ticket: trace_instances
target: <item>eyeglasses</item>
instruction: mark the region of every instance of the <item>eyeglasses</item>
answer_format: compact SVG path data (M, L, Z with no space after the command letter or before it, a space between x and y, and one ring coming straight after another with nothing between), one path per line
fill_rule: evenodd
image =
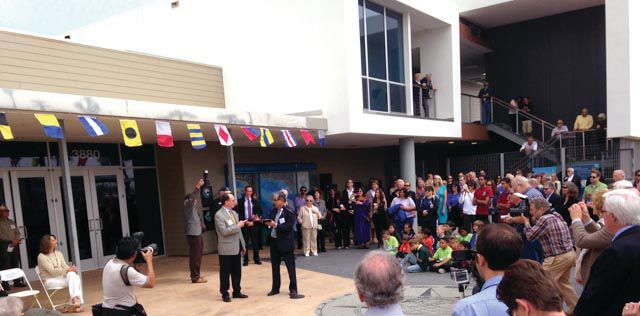
M305 201L309 202L313 202L313 200L312 199L308 199Z
M590 178L597 178L597 176L590 176Z

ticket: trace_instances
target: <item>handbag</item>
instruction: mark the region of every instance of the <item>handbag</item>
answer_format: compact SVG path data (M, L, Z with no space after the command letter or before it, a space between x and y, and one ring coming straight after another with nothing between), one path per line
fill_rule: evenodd
M322 224L317 224L317 230L322 230L323 229Z

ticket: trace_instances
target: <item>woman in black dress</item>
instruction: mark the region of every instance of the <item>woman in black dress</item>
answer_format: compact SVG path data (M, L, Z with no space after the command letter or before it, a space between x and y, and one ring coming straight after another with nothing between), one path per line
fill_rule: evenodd
M558 212L563 218L567 223L570 228L572 221L569 212L569 208L574 204L579 202L578 197L578 193L579 191L577 186L573 182L567 181L562 186L562 191L561 189L563 199L562 202L563 202L558 211Z

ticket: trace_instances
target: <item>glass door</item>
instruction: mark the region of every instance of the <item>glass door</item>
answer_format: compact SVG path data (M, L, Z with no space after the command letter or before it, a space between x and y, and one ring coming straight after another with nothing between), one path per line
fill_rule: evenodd
M37 171L11 171L11 180L16 219L16 223L21 232L24 239L20 247L21 265L29 279L36 278L35 269L39 252L39 243L42 236L46 234L55 234L60 242L60 249L67 259L66 238L63 225L59 225L61 218L55 208L61 209L60 200L53 192L59 192L59 186L53 181L48 170L39 170Z
M14 211L13 206L11 195L10 180L8 171L4 170L0 170L0 204L5 206L11 210L9 217L14 220L13 211Z
M103 268L107 261L115 256L115 249L118 242L122 237L129 234L129 227L125 195L123 174L117 169L97 169L95 170L89 170L89 175L92 205L91 209L88 213L88 219L94 230L95 234L95 248L97 253L98 265Z

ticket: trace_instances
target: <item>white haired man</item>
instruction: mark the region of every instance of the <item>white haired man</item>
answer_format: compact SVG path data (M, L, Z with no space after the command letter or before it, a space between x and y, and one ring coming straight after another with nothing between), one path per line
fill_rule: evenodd
M614 183L620 181L625 180L625 173L623 170L619 169L615 170L614 169L613 176L613 181Z
M576 175L574 169L572 168L568 168L567 171L567 175L564 179L565 184L568 181L573 182L578 188L578 190L580 190L582 186L580 176Z
M614 235L611 244L605 249L592 266L591 273L575 309L575 315L617 315L622 313L626 303L638 301L640 294L640 289L637 285L640 281L640 230L640 197L634 190L620 189L609 192L604 195L605 199L604 206L601 212L605 222L605 228Z
M380 251L373 251L366 255L356 268L355 279L355 283L359 298L368 308L363 316L403 316L404 314L399 304L403 298L404 276L403 269L395 257L388 253Z

